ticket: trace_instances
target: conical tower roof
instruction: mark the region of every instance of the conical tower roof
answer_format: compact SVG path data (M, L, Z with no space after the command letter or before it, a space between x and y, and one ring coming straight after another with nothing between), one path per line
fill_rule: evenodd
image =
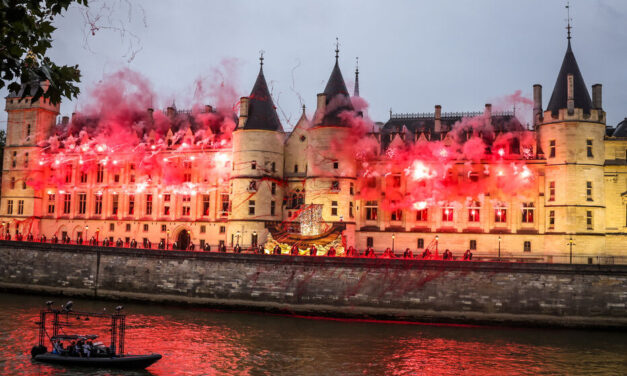
M336 61L324 91L326 98L326 111L323 119L322 124L327 125L342 125L338 115L345 111L353 111L354 108L350 99L350 96L341 72L338 61L338 56L336 53Z
M554 87L554 89L548 105L547 110L556 115L560 109L567 108L568 92L567 94L568 82L568 75L572 74L574 82L574 107L583 109L585 113L589 113L592 106L592 102L581 73L572 50L570 40L568 40L568 45L566 53Z
M243 129L248 130L252 129L276 131L284 132L271 96L268 87L263 71L263 64L262 62L258 76L249 97L248 117Z

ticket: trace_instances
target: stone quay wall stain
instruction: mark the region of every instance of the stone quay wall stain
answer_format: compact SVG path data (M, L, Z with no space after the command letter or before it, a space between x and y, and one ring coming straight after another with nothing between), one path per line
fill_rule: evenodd
M35 243L0 241L0 289L7 290L158 302L196 304L234 309L257 310L298 314L436 322L479 323L518 325L612 328L627 329L627 265L577 265L405 260L397 259L353 259L320 257L206 253L94 247L84 247Z

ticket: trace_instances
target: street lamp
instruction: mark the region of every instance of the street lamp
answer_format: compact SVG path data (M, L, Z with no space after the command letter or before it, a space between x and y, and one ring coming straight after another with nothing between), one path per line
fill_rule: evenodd
M166 234L166 249L169 249L169 241L170 231L171 230L167 229Z
M392 237L392 252L394 252L394 251L395 245L394 247L395 241L395 235L393 232Z
M572 236L571 234L569 241L570 255L569 259L569 263L572 264L572 259L573 253L572 255L572 250L574 243L574 241Z
M85 239L88 240L88 231L89 227L87 224L85 227Z
M257 232L255 231L254 230L252 234L253 236L253 241L251 242L253 247L257 247L258 240L257 239Z
M436 255L438 252L438 247L439 239L439 235L436 235L435 239L436 243Z
M501 261L501 236L499 236L498 239L498 260Z
M240 236L240 231L237 231L236 234L236 240L237 238L236 242L237 246L239 244Z

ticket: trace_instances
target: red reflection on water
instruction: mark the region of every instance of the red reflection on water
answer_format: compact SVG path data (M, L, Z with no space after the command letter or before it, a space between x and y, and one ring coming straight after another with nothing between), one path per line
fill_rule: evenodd
M33 307L0 309L0 375L7 375L210 375L263 375L284 374L307 375L458 375L585 374L589 371L611 374L622 367L619 358L626 348L609 339L611 346L600 340L608 335L592 336L585 332L570 337L559 331L551 331L560 335L545 335L548 331L513 330L504 328L451 324L440 324L268 314L251 314L195 308L182 309L138 305L127 308L127 337L126 348L128 353L161 353L164 358L143 372L74 369L31 363L29 351L36 340L39 307ZM109 343L108 320L73 321L68 333L100 333L102 342ZM587 351L590 337L596 337L597 348L602 348L605 353ZM91 302L87 310L112 304Z

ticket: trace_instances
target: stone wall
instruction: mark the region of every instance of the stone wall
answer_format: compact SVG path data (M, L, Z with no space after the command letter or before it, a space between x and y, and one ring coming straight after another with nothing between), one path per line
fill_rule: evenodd
M627 266L499 263L477 262L325 258L182 252L70 246L0 241L0 289L8 290L118 299L197 304L227 308L260 310L298 314L422 321L610 328L627 328Z

